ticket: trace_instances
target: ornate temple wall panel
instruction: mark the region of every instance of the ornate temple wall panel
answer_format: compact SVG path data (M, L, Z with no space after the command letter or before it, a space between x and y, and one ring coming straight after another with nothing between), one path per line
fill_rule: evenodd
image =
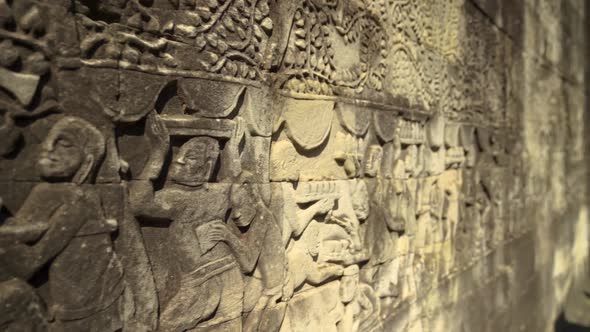
M584 1L391 0L0 0L0 331L98 331L549 331L584 265L588 251L586 152L587 94L587 6Z

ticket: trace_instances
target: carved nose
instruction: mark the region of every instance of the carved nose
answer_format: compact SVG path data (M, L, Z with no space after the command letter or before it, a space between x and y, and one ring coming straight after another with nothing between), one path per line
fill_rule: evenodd
M180 157L176 159L176 163L183 165L185 164L185 159L181 157Z
M52 151L54 150L54 146L53 142L46 142L42 144L41 149L41 153L53 152Z

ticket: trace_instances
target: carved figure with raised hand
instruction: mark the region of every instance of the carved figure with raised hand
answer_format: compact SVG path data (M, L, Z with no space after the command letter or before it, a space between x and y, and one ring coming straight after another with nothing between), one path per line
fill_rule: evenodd
M365 227L362 225L369 215L370 210L368 189L364 181L360 180L352 180L338 184L342 194L338 201L338 207L327 214L325 221L326 224L334 224L340 226L346 233L346 241L350 243L346 247L344 252L336 252L336 261L346 266L364 261L368 258L368 251L363 248L363 241L361 237ZM337 233L333 233L333 237L338 239Z
M285 282L286 262L286 256L279 227L272 213L265 203L262 197L262 185L253 183L251 174L243 172L237 183L232 184L230 193L231 213L227 224L219 223L210 228L207 237L212 240L225 242L230 248L245 275L253 275L247 279L245 294L245 311L249 313L244 323L243 331L259 331L278 330L282 321L285 305L278 309L277 302L282 294L282 288Z
M213 178L214 169L219 161L220 150L218 140L208 137L194 137L181 146L172 162L168 173L169 181L162 189L154 193L153 185L149 180L157 179L169 149L168 130L156 114L152 113L148 117L146 124L146 133L152 146L152 154L138 179L130 184L130 191L132 208L137 216L163 219L171 221L169 232L176 262L180 270L180 285L176 293L162 310L160 317L160 330L165 331L181 331L212 328L223 330L240 330L242 325L241 317L243 305L244 285L240 266L231 247L212 231L224 220L227 209L227 191L224 186L209 183ZM237 149L236 142L228 142L225 149ZM236 125L236 131L244 130L242 126ZM232 137L242 137L239 132Z
M287 254L289 270L289 276L286 284L283 290L284 296L286 299L290 298L294 290L306 283L316 286L321 284L329 279L341 276L344 270L342 265L330 262L317 262L318 258L321 238L319 238L322 225L315 221L310 224L308 229L304 232L298 240L293 242L287 250Z
M340 300L344 306L341 320L337 324L337 330L341 332L366 331L380 331L382 327L379 319L380 307L377 296L372 288L368 285L360 282L359 277L359 267L356 265L351 265L346 268L340 281L340 288L339 290Z
M331 196L325 197L321 197L301 198L297 197L297 191L295 191L290 183L282 183L282 189L284 202L284 208L289 211L285 212L282 230L282 235L283 243L286 247L292 238L296 238L301 236L307 228L311 221L317 216L326 215L329 211L333 209L336 203L337 199Z
M105 139L101 132L89 122L76 117L64 117L54 125L42 144L38 164L41 175L47 181L35 186L22 206L13 218L9 218L0 228L0 274L3 280L14 278L29 280L47 265L49 295L43 297L48 309L48 315L53 318L48 326L50 331L115 331L122 328L120 309L123 289L122 268L113 249L111 235L117 228L116 221L106 219L102 209L100 196L91 184L105 152ZM1 283L3 288L14 280ZM24 294L31 298L35 295Z

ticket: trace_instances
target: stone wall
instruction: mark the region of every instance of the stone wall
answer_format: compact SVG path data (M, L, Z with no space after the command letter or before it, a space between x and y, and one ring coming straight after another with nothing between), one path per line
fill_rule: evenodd
M551 331L574 276L582 271L588 250L586 143L587 6L583 0L415 0L0 0L0 329L11 331L538 331Z

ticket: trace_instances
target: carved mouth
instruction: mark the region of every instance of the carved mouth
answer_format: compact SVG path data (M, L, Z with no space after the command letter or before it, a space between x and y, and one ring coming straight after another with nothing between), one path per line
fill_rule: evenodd
M49 165L53 164L60 161L58 160L60 159L49 157L51 156L43 156L39 159L38 163L41 165Z

